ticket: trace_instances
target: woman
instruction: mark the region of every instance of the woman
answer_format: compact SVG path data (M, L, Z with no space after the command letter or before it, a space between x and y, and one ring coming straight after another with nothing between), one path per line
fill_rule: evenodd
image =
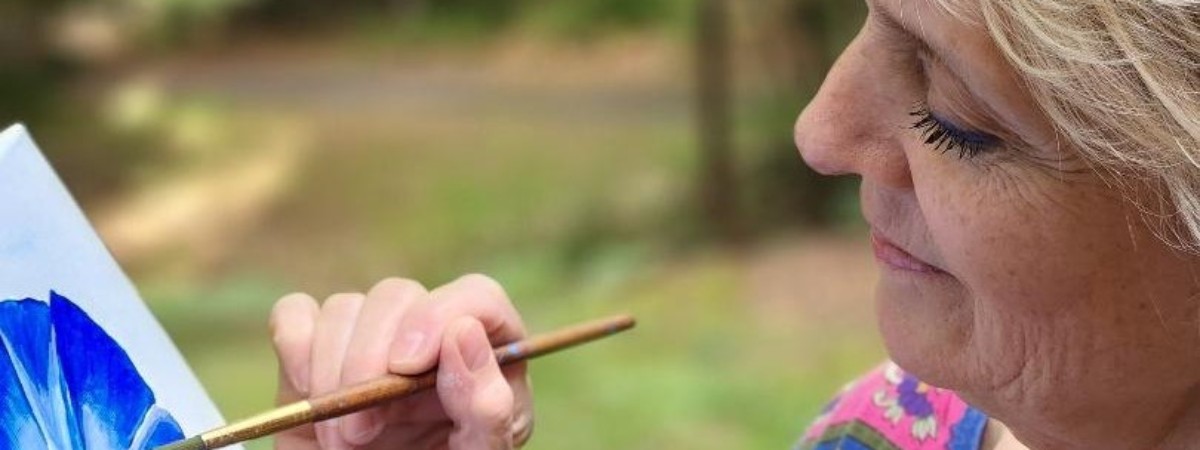
M862 206L883 276L877 289L878 323L894 363L848 387L801 440L804 448L1101 449L1200 449L1200 191L1200 5L1193 0L870 0L871 16L797 123L795 140L806 163L822 173L860 175ZM438 392L280 437L278 448L512 448L530 436L532 417L524 367L501 370L487 354L491 345L524 336L521 320L497 284L483 276L469 276L429 292L411 281L388 280L363 295L336 295L319 307L312 298L298 294L280 300L273 315L275 341L283 369L281 400L328 391L388 372L413 374L441 364Z

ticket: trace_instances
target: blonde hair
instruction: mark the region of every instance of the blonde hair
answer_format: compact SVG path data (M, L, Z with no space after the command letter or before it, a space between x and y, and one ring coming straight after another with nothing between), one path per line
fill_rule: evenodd
M1103 169L1107 179L1128 188L1129 180L1148 183L1163 195L1159 199L1168 211L1156 215L1153 208L1143 208L1170 231L1169 242L1192 251L1200 251L1200 0L937 0L959 16L983 22L997 45L1021 75L1032 96L1060 133L1094 165Z

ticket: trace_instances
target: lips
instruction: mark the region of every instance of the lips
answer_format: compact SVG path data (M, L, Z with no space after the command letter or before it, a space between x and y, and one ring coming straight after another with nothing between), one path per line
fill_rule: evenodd
M871 239L873 248L876 258L888 266L896 270L908 272L927 274L940 274L945 272L942 270L922 260L915 257L885 237L881 233L876 230L872 229L871 234Z

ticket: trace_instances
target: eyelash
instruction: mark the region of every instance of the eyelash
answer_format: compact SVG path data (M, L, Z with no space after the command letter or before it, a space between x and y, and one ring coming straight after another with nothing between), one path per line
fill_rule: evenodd
M960 159L970 159L992 150L999 146L1000 138L984 133L967 130L940 118L930 110L929 106L923 103L918 105L908 114L916 119L909 127L919 132L926 144L931 145L934 149L943 153L956 152Z

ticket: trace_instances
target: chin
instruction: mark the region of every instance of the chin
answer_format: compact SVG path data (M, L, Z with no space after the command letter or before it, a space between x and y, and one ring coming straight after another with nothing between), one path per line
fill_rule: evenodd
M961 372L968 363L970 349L968 339L972 326L970 305L965 296L958 295L960 290L941 286L932 286L892 279L886 276L880 282L876 290L877 321L887 352L892 361L927 384L949 389L960 388Z

